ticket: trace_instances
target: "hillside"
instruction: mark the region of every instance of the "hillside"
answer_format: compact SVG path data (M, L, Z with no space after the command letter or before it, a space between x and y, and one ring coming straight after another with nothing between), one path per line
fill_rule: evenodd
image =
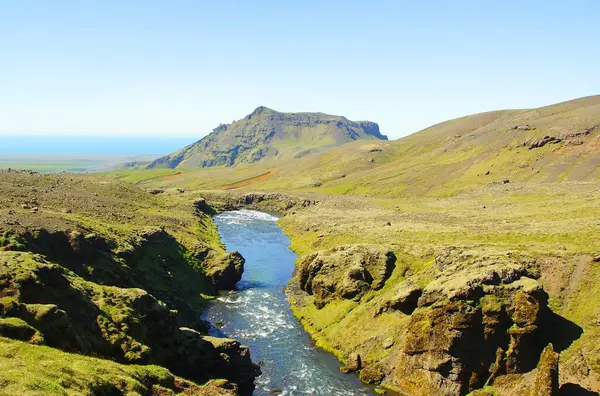
M283 160L300 157L332 148L351 141L366 139L388 139L380 134L378 125L369 121L353 122L343 117L317 113L281 113L262 106L244 118L228 125L221 125L208 135L199 141L167 156L157 159L149 164L147 168L181 168L229 166L254 163L267 159Z
M447 121L396 141L357 141L319 153L285 161L269 161L232 168L117 172L114 177L148 186L188 190L223 208L248 207L283 213L279 222L299 256L296 273L287 291L294 312L319 346L335 354L347 370L358 371L363 381L380 383L403 394L479 395L556 394L587 395L600 392L600 322L599 273L600 237L599 175L600 95L534 109L494 111ZM392 252L397 261L391 274L387 265L377 266L379 252Z
M92 176L65 174L40 174L29 171L0 171L0 350L2 390L12 394L57 393L119 394L129 392L160 394L184 393L185 389L211 380L226 379L220 383L250 395L258 369L250 360L248 349L234 340L216 339L206 336L207 324L199 320L199 313L207 301L221 289L229 289L240 279L244 261L238 253L226 253L214 225L201 202L184 201L175 195L154 194L131 185ZM213 394L238 394L224 389ZM131 366L152 364L162 367ZM16 375L14 370L31 375Z
M593 96L536 109L496 111L468 116L438 124L419 132L394 141L355 141L319 153L285 161L264 161L259 163L236 167L235 171L225 168L205 170L193 169L179 169L175 172L166 170L162 173L138 171L125 171L114 174L126 180L144 183L148 179L150 184L164 187L179 186L208 189L217 188L229 189L229 185L248 180L252 183L243 183L246 189L300 191L307 191L336 194L371 195L394 197L407 196L449 196L493 183L513 182L558 183L596 181L600 175L600 96Z

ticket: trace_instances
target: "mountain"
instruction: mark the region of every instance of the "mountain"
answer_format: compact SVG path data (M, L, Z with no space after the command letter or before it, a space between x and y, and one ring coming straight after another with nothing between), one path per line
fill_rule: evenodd
M261 106L244 118L227 125L222 124L201 140L169 155L157 159L148 165L148 168L184 168L229 166L253 163L272 158L277 160L295 158L322 151L353 141L365 139L374 139L387 140L387 137L380 133L378 124L367 121L352 122L344 117L317 113L283 113Z
M600 176L600 94L533 109L498 110L466 116L437 124L416 133L394 141L372 140L360 140L291 161L266 162L235 170L224 168L215 171L189 170L177 176L153 179L162 188L184 183L188 186L200 185L205 188L240 186L273 191L310 189L316 192L332 194L373 195L393 197L426 195L431 196L448 196L492 183L514 182L543 183L595 182ZM130 178L144 178L144 174L134 174ZM150 173L145 177L155 177Z

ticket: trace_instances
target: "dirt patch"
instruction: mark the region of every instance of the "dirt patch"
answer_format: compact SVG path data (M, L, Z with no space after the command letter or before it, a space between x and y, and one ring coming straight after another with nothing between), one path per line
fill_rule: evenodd
M167 180L177 178L183 176L183 172L178 172L177 173L170 175L162 177L164 178L162 179Z
M270 171L265 173L258 176L246 179L233 183L227 184L217 187L217 189L222 190L228 190L240 188L249 185L265 180L277 173L277 171Z

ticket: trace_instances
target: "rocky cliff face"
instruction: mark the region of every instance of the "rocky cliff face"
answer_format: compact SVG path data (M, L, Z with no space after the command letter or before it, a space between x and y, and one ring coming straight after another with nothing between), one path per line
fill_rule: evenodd
M442 269L439 275L425 287L407 327L404 345L400 352L392 380L398 387L414 394L417 390L447 395L465 394L492 383L499 375L525 373L535 368L545 341L541 328L545 318L549 315L547 304L547 295L535 279L536 275L528 268L527 263L504 257L477 257L466 252L460 253L452 252L449 257L441 256L437 263Z
M261 106L245 118L228 125L221 125L213 130L213 132L199 141L175 153L158 159L149 164L149 168L165 167L174 168L229 166L244 163L255 163L267 158L287 159L325 150L352 141L362 139L388 139L380 131L376 123L366 121L354 122L343 117L317 113L283 113Z
M299 307L308 304L302 293L320 310L326 310L338 301L349 299L358 302L371 290L370 299L353 309L365 312L372 311L372 317L397 317L404 326L390 329L386 332L391 336L379 344L361 341L364 347L349 348L343 371L357 371L365 383L381 383L406 395L438 394L445 395L487 394L482 388L513 394L521 388L532 394L558 394L558 356L549 344L554 340L571 337L560 326L548 305L548 295L536 278L540 276L534 259L512 254L483 255L477 252L449 249L438 252L433 269L437 274L425 284L417 279L408 278L377 297L374 293L383 286L393 270L396 257L384 248L375 246L349 245L305 256L299 263L296 277L297 287L289 287L294 304ZM304 324L310 327L313 321L322 320L313 313Z

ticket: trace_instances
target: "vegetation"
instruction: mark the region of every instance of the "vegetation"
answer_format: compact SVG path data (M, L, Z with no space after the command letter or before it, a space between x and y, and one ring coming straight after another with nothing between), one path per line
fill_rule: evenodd
M178 394L203 394L226 395L235 393L226 389L214 387L210 384L205 387L200 387L190 382L175 376L165 369L157 366L123 365L111 361L63 352L53 348L33 345L0 337L0 357L3 369L0 373L0 395L31 395L44 394L67 395L97 395L120 394L136 395L155 394L173 395Z
M215 394L238 390L245 394L251 392L258 371L251 362L247 349L234 342L226 352L205 335L206 324L198 319L207 297L216 295L221 281L218 274L233 266L239 266L238 257L225 253L216 228L209 215L179 192L144 191L132 185L95 176L66 174L54 175L20 171L2 172L0 187L0 335L37 345L41 344L65 351L113 360L121 364L155 364L165 367L177 375L202 384L214 379L226 378L227 389L215 390ZM115 363L115 369L99 377L92 372L87 383L83 372L77 374L82 382L71 383L69 366L61 376L61 366L39 373L39 378L17 380L16 376L8 378L0 387L8 393L21 389L35 394L35 386L26 381L39 381L40 393L78 393L84 386L91 395L114 392L147 394L156 385L177 393L186 391L174 385L174 377L165 369L159 369L170 382L166 385L132 369L121 368ZM32 349L25 350L45 355L50 348ZM53 356L39 358L54 362ZM119 369L121 378L111 373Z
M225 190L234 197L230 203L240 202L236 194L268 192L285 192L299 202L317 201L315 205L293 205L279 221L291 240L292 248L301 256L346 244L371 243L389 246L400 259L392 275L381 290L369 292L361 301L335 300L317 310L312 297L293 289L294 279L289 292L294 312L320 345L345 361L350 353L359 351L367 366L389 361L386 367L394 366L403 350L412 315L392 310L373 315L409 285L426 290L441 273L440 261L450 251L479 258L462 263L476 273L475 267L487 262L486 257L517 257L528 266L529 275L550 295L547 305L560 320L550 315L550 329L558 322L566 325L560 347L563 387L571 381L586 389L597 390L599 350L589 346L597 344L600 304L593 291L600 289L597 277L597 258L600 251L598 220L600 216L598 180L600 117L600 95L536 109L499 111L470 116L442 123L397 141L357 141L326 151L287 161L266 160L253 165L241 164L232 168L190 169L176 178L145 178L143 171L135 176L139 185L157 188L182 188L199 191L213 202L227 199L215 190ZM472 312L501 312L512 303L504 296L492 294L481 301L473 301ZM279 205L241 199L255 208L280 209ZM530 281L516 282L519 288Z

